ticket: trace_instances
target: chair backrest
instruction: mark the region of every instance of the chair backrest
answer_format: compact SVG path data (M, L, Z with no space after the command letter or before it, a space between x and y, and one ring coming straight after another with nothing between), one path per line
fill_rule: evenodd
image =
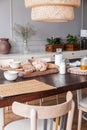
M0 59L0 65L1 67L5 67L9 66L9 62L15 61L12 59Z
M72 93L70 92L68 92L66 98L66 102L65 102L61 104L49 106L37 106L29 105L21 103L15 102L12 104L12 109L14 114L15 113L17 115L28 118L32 119L31 120L31 130L37 130L37 119L53 119L57 117L60 117L66 114L69 114L67 115L66 130L71 130L72 126L72 124L74 112L75 105L73 100L72 99Z

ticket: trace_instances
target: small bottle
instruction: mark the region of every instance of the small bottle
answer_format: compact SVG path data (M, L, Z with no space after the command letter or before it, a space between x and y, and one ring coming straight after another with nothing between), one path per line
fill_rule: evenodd
M60 64L59 69L59 73L61 74L65 74L66 72L66 64L64 59L63 59Z
M56 50L58 51L57 52L55 56L55 64L59 66L60 66L60 64L63 58L62 51L62 49L60 48Z
M65 61L66 65L66 69L68 69L70 67L70 63L69 59L66 58Z

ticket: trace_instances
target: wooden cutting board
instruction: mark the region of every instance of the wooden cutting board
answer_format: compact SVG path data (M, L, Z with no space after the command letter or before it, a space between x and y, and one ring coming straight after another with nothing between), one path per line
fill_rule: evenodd
M33 77L36 76L40 76L49 74L58 73L58 69L56 68L52 69L48 69L45 71L36 71L31 73L23 72L24 71L19 72L19 76L25 78Z

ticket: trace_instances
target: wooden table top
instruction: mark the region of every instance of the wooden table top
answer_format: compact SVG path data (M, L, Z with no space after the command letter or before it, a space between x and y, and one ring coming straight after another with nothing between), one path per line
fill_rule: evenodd
M32 100L41 98L54 95L62 93L69 91L77 90L78 89L82 89L87 87L87 74L86 76L80 75L78 75L67 73L63 75L62 75L58 73L56 74L50 74L42 76L35 77L33 78L24 79L19 77L15 82L23 81L28 80L35 79L37 80L48 84L54 86L54 89L50 90L43 91L39 92L31 93L23 94L10 97L1 98L0 101L0 107L8 106L12 104L13 101L17 101L22 102L30 101ZM3 84L10 83L9 81L5 80L2 73L4 72L0 71L0 84Z

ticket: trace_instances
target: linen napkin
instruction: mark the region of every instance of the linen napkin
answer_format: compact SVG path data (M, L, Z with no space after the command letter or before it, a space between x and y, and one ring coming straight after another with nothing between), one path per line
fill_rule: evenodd
M80 61L76 61L71 63L70 62L70 67L75 67L80 66L81 62Z

